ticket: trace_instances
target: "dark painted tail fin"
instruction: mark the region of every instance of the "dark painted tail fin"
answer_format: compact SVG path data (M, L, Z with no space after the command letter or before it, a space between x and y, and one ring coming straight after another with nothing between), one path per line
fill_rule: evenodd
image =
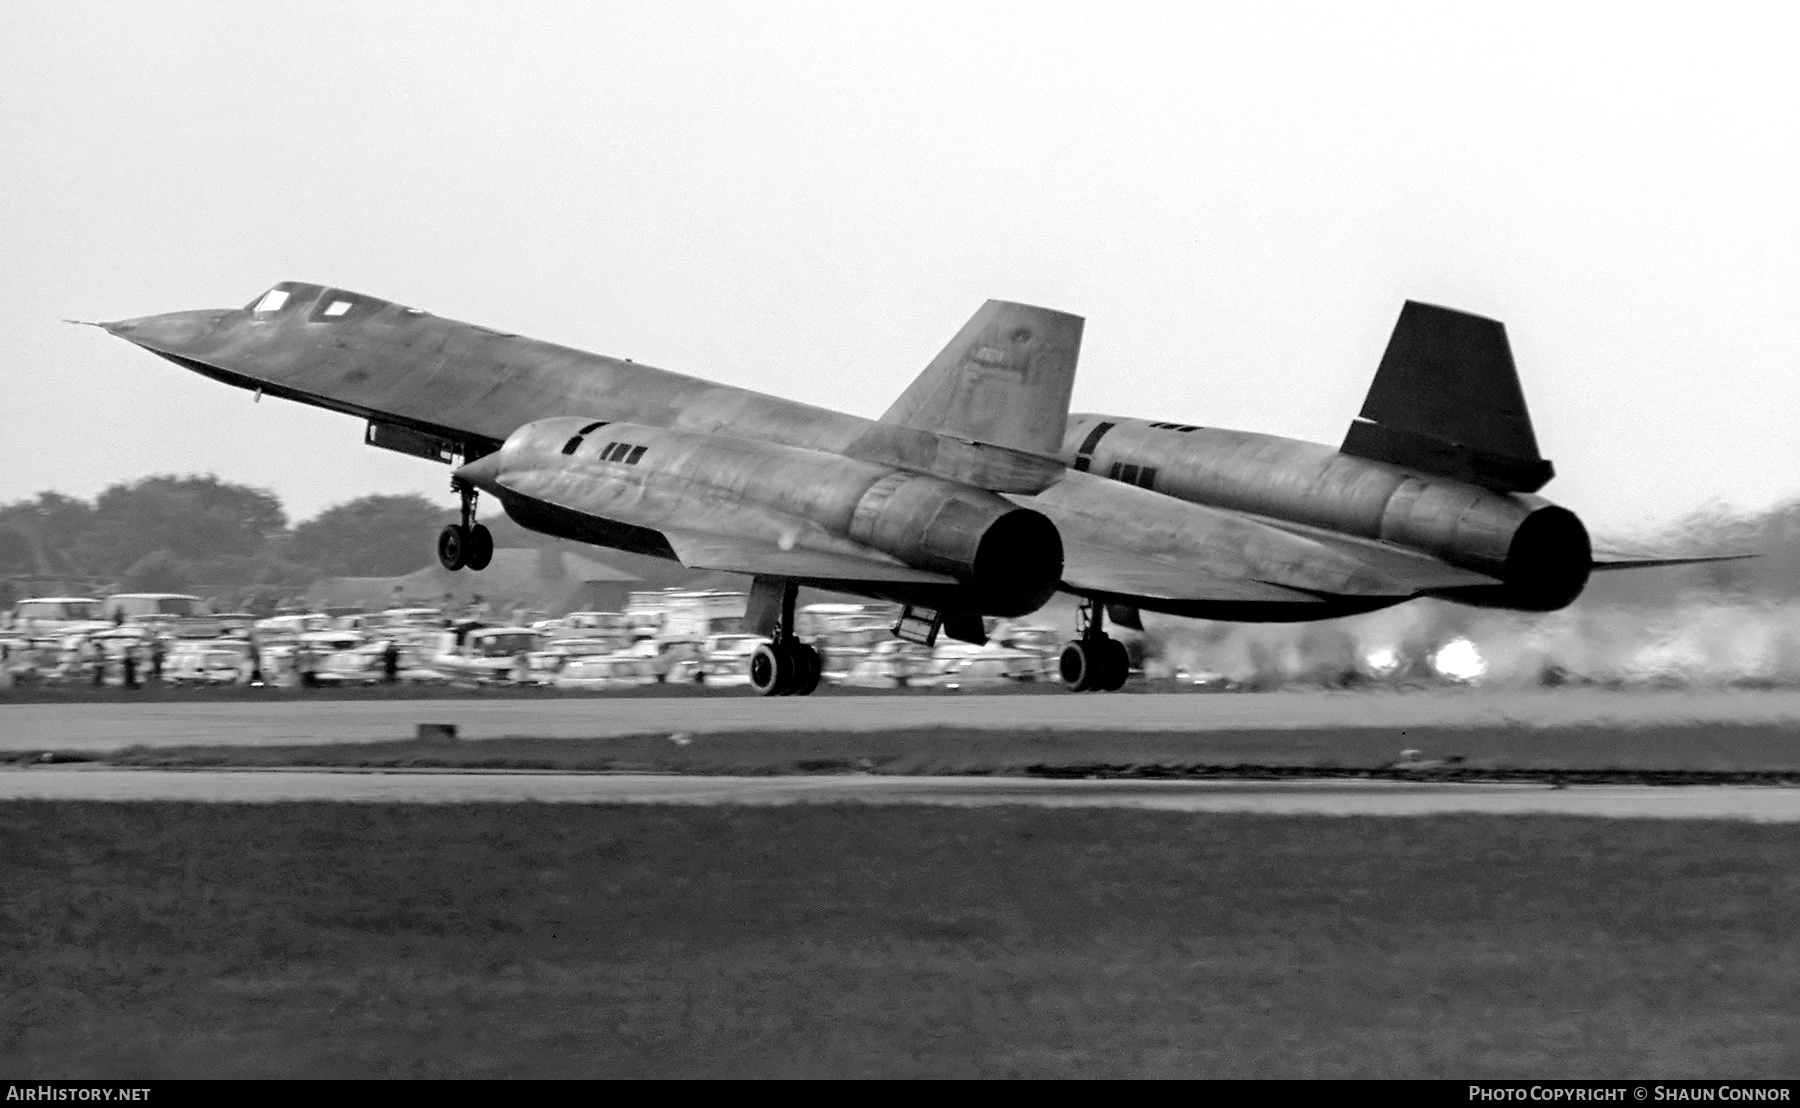
M1409 300L1404 306L1359 417L1350 428L1340 452L1467 481L1499 492L1535 492L1555 475L1552 464L1540 456L1503 325L1498 321Z
M1083 326L1082 318L1034 306L989 300L881 418L882 422L1033 454L1054 455L1061 449Z

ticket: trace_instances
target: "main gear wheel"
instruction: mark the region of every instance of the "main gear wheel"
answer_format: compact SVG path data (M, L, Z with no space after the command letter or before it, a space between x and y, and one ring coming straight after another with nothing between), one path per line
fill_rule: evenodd
M822 673L822 659L817 650L799 639L789 637L759 644L750 657L749 674L752 687L763 696L808 695L817 689Z

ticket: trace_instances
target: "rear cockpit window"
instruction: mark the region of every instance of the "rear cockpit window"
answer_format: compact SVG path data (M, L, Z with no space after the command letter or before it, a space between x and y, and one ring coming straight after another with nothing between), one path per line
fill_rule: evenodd
M333 291L329 291L319 297L309 317L311 322L335 322L350 316L365 314L362 303L359 299Z
M627 464L637 464L646 451L647 447L640 445L632 448L629 456L625 459Z
M363 319L377 314L387 307L389 302L371 297L338 289L325 289L318 295L309 317L310 322L336 322L349 319Z

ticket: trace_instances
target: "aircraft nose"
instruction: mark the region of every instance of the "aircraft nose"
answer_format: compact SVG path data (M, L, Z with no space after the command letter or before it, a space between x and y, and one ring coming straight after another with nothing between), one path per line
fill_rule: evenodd
M156 350L177 352L191 348L211 334L226 312L222 310L196 310L153 315L99 324L107 332L137 345Z
M483 491L497 494L499 489L500 459L500 451L495 451L473 461L466 463L455 471L455 477Z

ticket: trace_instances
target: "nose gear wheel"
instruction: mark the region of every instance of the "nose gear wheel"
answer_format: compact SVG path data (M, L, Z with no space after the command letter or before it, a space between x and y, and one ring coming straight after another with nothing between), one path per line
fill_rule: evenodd
M491 562L494 546L491 532L483 525L475 522L475 510L476 490L460 481L452 481L452 487L461 497L462 523L447 526L439 533L437 544L437 558L445 569L453 571L466 568L476 571L484 570Z

